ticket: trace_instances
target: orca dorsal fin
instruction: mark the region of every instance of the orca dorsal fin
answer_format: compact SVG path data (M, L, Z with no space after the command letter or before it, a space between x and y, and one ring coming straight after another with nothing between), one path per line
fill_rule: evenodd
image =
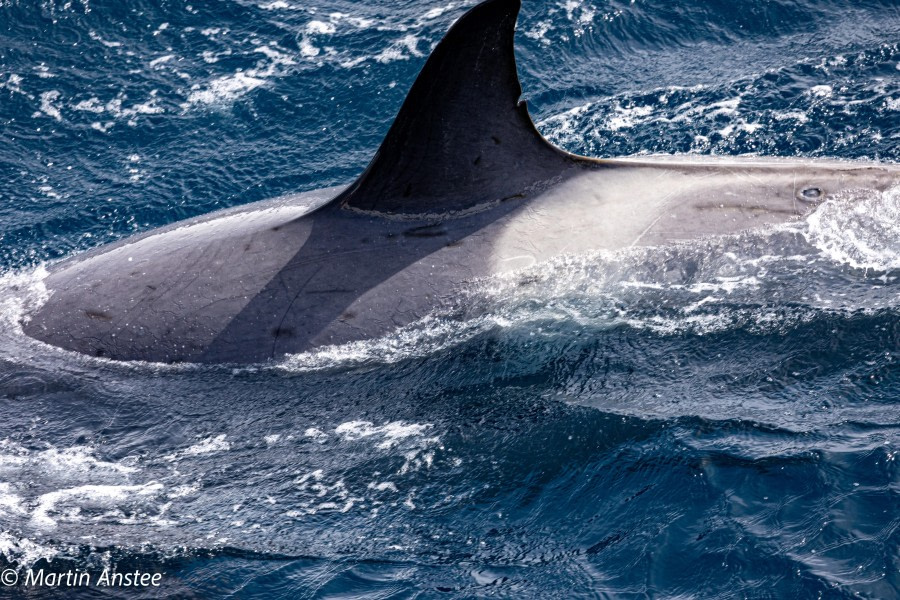
M575 157L555 148L540 135L530 119L524 101L520 102L521 88L517 74L514 51L515 22L520 8L520 0L488 0L467 11L451 28L434 50L414 83L388 133L367 169L340 197L340 205L354 209L396 215L444 215L466 211L485 204L520 195L542 182L553 179L573 164Z

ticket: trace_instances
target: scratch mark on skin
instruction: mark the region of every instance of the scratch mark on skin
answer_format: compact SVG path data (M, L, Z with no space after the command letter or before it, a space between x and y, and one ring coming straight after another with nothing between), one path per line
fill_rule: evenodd
M197 315L202 315L203 313L208 311L208 309L219 304L223 303L232 302L236 300L242 299L242 296L238 295L219 298L211 301L201 306L194 310L188 314ZM244 295L243 298L247 298Z
M112 321L112 316L102 311L86 310L85 309L84 314L89 318L108 322Z
M660 213L629 245L629 247L635 247L640 241L663 217L667 215L666 209L667 205L671 203L672 199L675 195L675 192L671 192L663 198L662 205L664 208ZM663 176L661 175L656 178L657 180Z
M312 280L322 269L325 265L320 265L307 279L299 288L284 312L275 331L270 358L274 357L276 352L276 348L279 336L278 333L284 330L284 323L294 304L299 297L304 291L306 287Z
M665 215L665 213L662 213L656 217L629 245L629 247L633 247L637 245L640 241Z
M403 235L407 237L438 237L446 235L447 233L446 229L440 224L436 224L434 225L428 225L412 228L404 231Z
M331 289L315 290L311 290L307 291L307 294L341 294L354 293L355 290L347 288L333 288Z
M793 173L793 190L791 198L792 198L792 205L796 214L801 214L797 206L797 190L796 181L797 175L795 170Z
M743 213L748 212L752 214L760 213L765 214L769 213L794 215L796 213L792 210L784 208L774 208L761 204L746 205L738 204L724 204L726 205L711 203L705 204L697 203L694 207L699 210L707 210L711 211L726 210L736 210Z
M322 255L314 255L310 256L304 260L297 260L284 267L284 271L292 270L318 262L322 262L323 258L328 259L339 258L356 254L364 254L372 252L372 249L368 248L340 251L335 251Z

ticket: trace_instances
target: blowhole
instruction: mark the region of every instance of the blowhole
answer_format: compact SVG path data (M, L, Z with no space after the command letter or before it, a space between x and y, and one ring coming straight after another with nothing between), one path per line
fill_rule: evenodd
M811 187L803 189L800 193L800 198L807 201L815 201L820 200L823 195L823 193L821 189L817 187Z

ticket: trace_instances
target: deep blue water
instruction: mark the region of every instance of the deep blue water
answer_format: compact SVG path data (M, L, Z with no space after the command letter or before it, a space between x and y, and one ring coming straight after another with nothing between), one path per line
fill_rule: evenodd
M117 364L56 351L22 336L18 322L39 299L46 262L140 231L227 206L348 182L367 165L431 47L471 2L299 0L0 0L0 568L100 572L106 567L164 573L163 589L111 590L113 596L280 598L347 597L897 598L900 589L900 190L830 202L807 221L769 231L669 248L569 258L535 268L526 287L500 278L460 299L459 306L379 340L289 357L276 364L241 369ZM611 1L525 2L518 24L517 53L525 96L541 132L568 150L597 157L646 153L751 154L900 162L900 5L894 0ZM99 589L53 590L0 587L2 597L99 597Z

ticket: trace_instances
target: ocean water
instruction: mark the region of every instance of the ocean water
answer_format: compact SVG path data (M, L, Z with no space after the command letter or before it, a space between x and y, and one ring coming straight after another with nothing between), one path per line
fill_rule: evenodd
M448 308L385 338L286 357L276 363L239 368L114 363L55 350L22 335L19 322L41 298L48 263L79 251L210 210L348 182L367 165L432 46L472 1L220 0L0 0L0 570L13 570L21 585L0 588L1 597L368 598L898 598L900 586L900 189L829 200L813 217L780 228L672 247L562 258L513 277L483 281ZM670 153L783 156L900 162L900 5L895 0L601 1L526 1L518 23L517 54L524 93L540 131L568 151L594 156ZM54 573L162 573L161 588L25 588L20 581L29 568Z

